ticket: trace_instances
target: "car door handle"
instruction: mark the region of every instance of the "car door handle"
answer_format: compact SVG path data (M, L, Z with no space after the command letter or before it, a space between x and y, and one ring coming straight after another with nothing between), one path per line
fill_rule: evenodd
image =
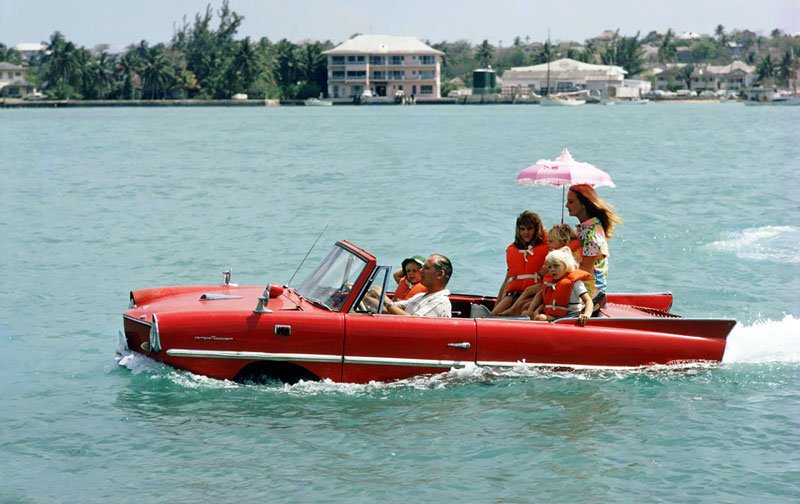
M463 342L459 343L448 343L447 346L450 347L465 349L469 349L471 346L469 342Z

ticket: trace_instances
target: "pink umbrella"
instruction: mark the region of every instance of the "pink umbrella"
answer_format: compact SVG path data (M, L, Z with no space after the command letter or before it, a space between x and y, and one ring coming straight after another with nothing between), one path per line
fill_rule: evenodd
M574 160L568 150L564 148L560 156L553 160L541 159L535 164L522 170L515 179L518 185L544 185L562 187L562 224L564 219L564 203L566 187L579 184L585 184L597 187L604 186L615 187L611 177L603 171L588 163L580 162Z

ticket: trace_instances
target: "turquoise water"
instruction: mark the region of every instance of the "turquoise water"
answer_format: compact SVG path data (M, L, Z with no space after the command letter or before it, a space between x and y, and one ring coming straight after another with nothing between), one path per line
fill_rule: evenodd
M712 104L653 104L643 107L428 106L402 107L0 110L0 502L376 501L607 502L796 502L800 493L800 302L800 109ZM303 383L293 386L242 386L179 372L137 356L117 357L119 329L130 289L150 286L217 283L227 267L239 284L286 283L326 224L327 230L298 276L302 277L336 239L348 239L375 253L381 263L396 265L407 255L440 252L454 260L454 292L495 294L503 277L505 246L512 240L514 217L525 208L540 212L548 226L561 220L561 190L514 185L515 174L538 159L556 157L563 148L610 173L618 187L599 189L626 221L611 242L610 291L673 291L676 314L738 319L722 365L626 372L553 373L521 368L502 373L476 367L392 384Z

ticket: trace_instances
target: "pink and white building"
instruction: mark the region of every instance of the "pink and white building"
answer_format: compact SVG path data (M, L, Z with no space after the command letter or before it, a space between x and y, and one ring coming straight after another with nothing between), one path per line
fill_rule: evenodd
M324 53L328 58L328 96L335 98L361 96L367 89L377 96L394 96L396 92L401 91L407 96L413 95L418 98L440 98L440 93L442 52L432 48L414 37L371 35L359 35Z

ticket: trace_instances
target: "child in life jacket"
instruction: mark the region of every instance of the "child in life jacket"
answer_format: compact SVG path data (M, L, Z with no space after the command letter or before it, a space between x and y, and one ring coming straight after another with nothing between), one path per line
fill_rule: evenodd
M507 273L499 291L496 303L490 315L497 316L508 310L527 287L541 282L542 278L540 271L547 253L549 249L545 242L545 230L540 217L534 211L524 211L516 219L515 241L507 247L506 252Z
M548 271L544 278L541 292L537 295L532 304L536 304L538 299L542 302L536 306L531 318L537 321L547 321L566 316L578 314L578 324L583 326L591 316L594 305L583 281L591 275L578 267L568 246L553 251L548 254L545 261Z
M404 259L401 264L401 269L396 270L393 274L393 276L398 285L393 297L394 301L405 300L409 299L419 293L423 293L427 292L427 288L421 283L421 268L425 261L424 257L418 255Z
M577 230L565 223L554 225L547 233L549 251L556 250L568 245L573 252L573 256L576 254L575 249L580 255L580 243L578 239ZM529 309L531 302L540 291L542 287L542 283L537 283L526 288L518 299L514 302L513 306L501 314L503 316L522 316L525 311ZM542 279L548 272L547 267L543 264L539 272ZM576 258L576 262L580 263L579 259Z

